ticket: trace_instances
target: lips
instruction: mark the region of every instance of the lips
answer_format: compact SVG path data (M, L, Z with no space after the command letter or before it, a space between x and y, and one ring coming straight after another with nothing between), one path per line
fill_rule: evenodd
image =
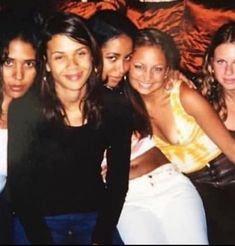
M229 84L235 84L235 79L224 79L224 83Z
M20 92L24 90L24 86L22 85L11 85L13 86L9 86L11 90L11 91L16 92Z
M68 80L72 81L76 81L80 79L82 77L82 73L78 73L74 74L67 74L63 76Z
M152 83L147 83L139 82L139 84L140 84L142 88L147 89L151 87L152 85Z
M119 83L122 79L124 77L109 77L109 81L112 83Z

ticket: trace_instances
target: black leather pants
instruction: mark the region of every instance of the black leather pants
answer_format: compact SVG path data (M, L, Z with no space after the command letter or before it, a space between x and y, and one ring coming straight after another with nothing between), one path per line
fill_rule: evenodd
M187 175L191 180L194 184L199 192L203 201L207 219L208 230L209 244L235 244L235 165L232 163L222 154L201 170L197 172L193 173Z

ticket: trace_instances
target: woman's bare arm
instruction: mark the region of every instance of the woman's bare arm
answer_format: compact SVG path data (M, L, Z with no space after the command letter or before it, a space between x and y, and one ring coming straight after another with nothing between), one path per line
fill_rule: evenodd
M189 88L187 85L183 84L181 86L180 98L183 106L186 112L196 119L197 122L204 131L219 148L223 151L225 155L227 155L230 160L235 163L235 141L230 134L226 127L210 104L196 91Z

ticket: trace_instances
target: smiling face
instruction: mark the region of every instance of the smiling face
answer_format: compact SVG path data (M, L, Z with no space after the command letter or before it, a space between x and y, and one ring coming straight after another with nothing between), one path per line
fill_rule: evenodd
M141 46L137 47L133 54L130 67L129 74L129 80L133 88L137 90L141 95L146 95L150 94L163 87L165 77L168 70L167 62L165 55L160 46Z
M36 75L36 51L30 43L25 42L20 39L15 39L10 42L7 52L7 57L4 62L2 68L2 72L4 87L4 95L10 99L18 98L22 96L26 93L33 83Z
M212 59L212 64L211 62L214 71L214 75L215 77L222 86L227 90L235 90L235 43L223 43L216 48L214 52L214 56Z
M113 87L117 87L120 82L123 78L123 77L127 72L129 68L133 45L132 39L125 35L124 35L119 36L119 37L111 39L105 43L101 50L102 51L103 63L103 68L102 79L106 82L108 86Z
M85 45L64 35L54 35L51 40L47 44L47 71L51 72L55 82L55 86L57 93L65 93L73 91L74 92L76 91L80 93L86 90L86 84L89 77L91 73L93 67L91 54L89 48Z

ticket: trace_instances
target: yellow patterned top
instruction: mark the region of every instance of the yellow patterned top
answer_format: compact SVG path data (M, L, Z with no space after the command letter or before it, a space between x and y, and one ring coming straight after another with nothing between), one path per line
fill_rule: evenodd
M181 80L175 83L174 87L171 91L170 100L175 122L178 135L179 144L171 144L164 141L160 138L154 135L154 140L156 145L166 156L171 162L176 164L180 171L186 173L190 173L201 169L206 166L208 162L212 160L220 154L221 154L221 150L213 142L204 132L197 123L195 119L186 112L183 107L180 100L180 90Z

